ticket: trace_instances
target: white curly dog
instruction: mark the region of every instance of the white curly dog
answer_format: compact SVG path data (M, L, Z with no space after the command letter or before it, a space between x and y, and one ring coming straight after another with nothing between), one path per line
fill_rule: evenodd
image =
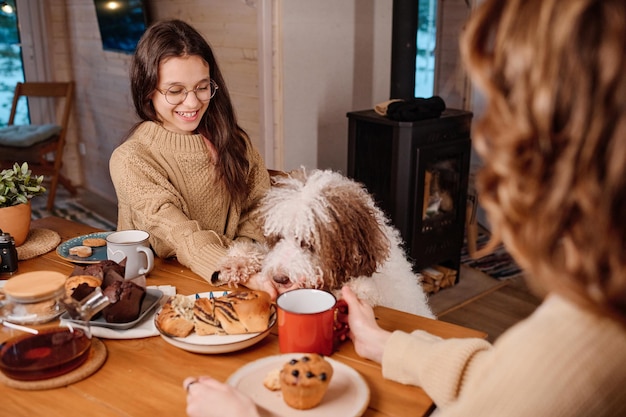
M434 318L421 285L421 275L414 273L403 249L400 235L362 185L338 173L327 170L314 170L309 173L302 169L275 178L271 189L262 200L257 213L262 221L267 243L263 245L241 242L234 244L221 264L217 283L235 286L241 284L258 289L269 284L282 287L282 291L300 287L327 289L337 295L344 284L350 286L357 295L372 305L380 305L422 316Z

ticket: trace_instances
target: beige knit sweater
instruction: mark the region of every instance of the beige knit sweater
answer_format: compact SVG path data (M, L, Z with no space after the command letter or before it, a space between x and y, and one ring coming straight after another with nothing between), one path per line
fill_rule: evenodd
M241 208L231 203L229 194L222 183L216 179L217 171L201 135L182 135L167 130L154 122L144 122L133 132L132 136L114 151L110 160L110 173L117 194L118 204L118 230L131 229L141 229L149 232L151 246L159 257L177 257L180 262L209 281L218 262L226 253L230 243L235 239L263 240L262 232L259 225L249 218L249 210L270 187L269 175L259 153L249 143L249 156L250 166L248 178L249 195Z
M500 337L493 346L481 339L441 339L422 331L416 331L410 334L395 331L386 345L382 364L384 377L408 384L421 386L435 402L438 408L434 415L441 417L472 416L491 417L563 417L586 416L593 417L626 416L626 331L624 327L611 320L583 310L563 298L552 295L530 317L512 328Z

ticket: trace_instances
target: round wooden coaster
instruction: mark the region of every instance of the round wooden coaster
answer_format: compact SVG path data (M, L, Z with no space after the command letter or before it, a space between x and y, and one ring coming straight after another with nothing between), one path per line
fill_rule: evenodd
M62 387L66 386L84 379L96 372L105 362L107 355L106 347L102 341L93 337L91 352L86 362L76 369L66 374L53 378L37 381L26 381L16 380L8 377L0 372L0 381L6 385L13 388L25 390L44 390Z
M29 234L25 242L17 248L18 260L23 260L30 259L48 252L56 248L61 241L60 235L56 232L52 230L34 228L29 231Z

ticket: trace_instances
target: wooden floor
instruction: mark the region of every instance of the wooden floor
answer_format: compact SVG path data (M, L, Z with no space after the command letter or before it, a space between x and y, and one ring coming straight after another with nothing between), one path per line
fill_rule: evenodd
M503 281L501 286L495 287L491 290L472 299L458 305L439 315L440 320L484 331L488 334L488 340L492 342L510 327L531 314L540 303L541 299L533 295L528 289L522 277L518 277Z

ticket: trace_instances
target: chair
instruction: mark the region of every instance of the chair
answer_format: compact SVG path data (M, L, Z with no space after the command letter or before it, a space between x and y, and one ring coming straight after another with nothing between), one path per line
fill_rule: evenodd
M17 83L14 95L7 127L0 128L0 167L5 168L11 167L16 162L28 162L34 174L50 176L50 182L47 209L51 210L54 205L57 187L59 182L72 194L76 194L76 189L66 177L61 174L63 154L67 132L71 106L73 102L74 82L31 82ZM50 97L56 101L63 101L59 119L52 124L45 124L18 126L14 124L18 101L22 96L29 97ZM55 105L55 113L57 109Z

